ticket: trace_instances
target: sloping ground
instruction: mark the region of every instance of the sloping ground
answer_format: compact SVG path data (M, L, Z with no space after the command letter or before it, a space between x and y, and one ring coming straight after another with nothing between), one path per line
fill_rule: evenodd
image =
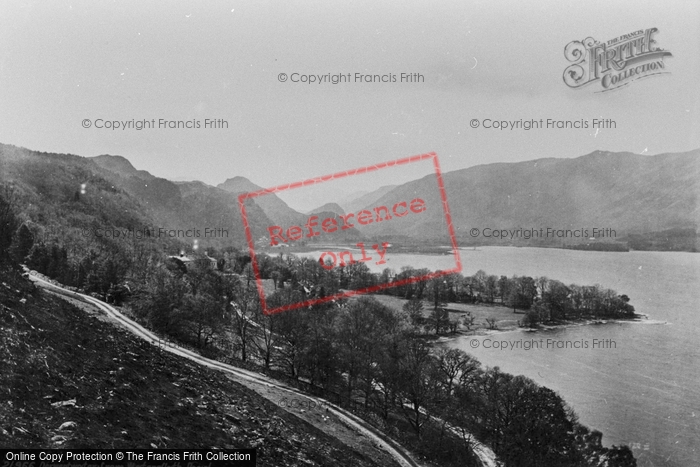
M75 304L88 313L98 313L93 315L112 324L116 324L123 327L134 336L154 345L167 352L190 360L205 367L221 371L260 395L283 407L289 412L299 416L326 433L332 433L334 437L354 450L376 461L378 465L386 466L395 465L398 461L402 466L418 467L419 465L408 451L391 440L362 420L338 407L329 404L325 405L326 415L319 421L318 417L301 416L299 412L293 410L287 403L281 404L281 398L302 398L308 402L313 401L318 404L324 405L322 401L304 394L286 385L259 373L232 366L216 360L212 360L190 350L162 340L150 331L131 320L114 307L92 297L67 289L45 277L41 277L34 271L30 271L30 278L33 282L51 293L55 293L70 303ZM260 384L276 390L272 393L260 390Z
M159 352L154 346L47 293L36 290L28 281L2 271L0 283L0 447L7 448L232 448L257 447L259 466L315 465L320 466L374 466L378 464L221 374L166 352Z
M151 230L151 235L146 238L137 238L167 251L176 252L192 243L186 234L165 233L169 230L197 229L201 248L247 245L237 198L233 194L199 182L175 183L136 169L124 157L108 156L89 158L64 154L43 153L0 143L0 180L15 187L18 195L18 211L23 213L23 221L30 221L30 227L40 231L39 236L49 243L57 237L62 245L72 244L75 252L87 252L100 246L119 249L125 247L122 243L134 237L134 230ZM256 203L252 202L247 207L247 219L252 228L263 230L273 223ZM208 228L220 232L208 234L204 230ZM121 234L105 233L115 231L122 230Z

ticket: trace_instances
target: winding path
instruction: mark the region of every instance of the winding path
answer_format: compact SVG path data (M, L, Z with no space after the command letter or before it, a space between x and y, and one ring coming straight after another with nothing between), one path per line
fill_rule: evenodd
M422 467L407 450L358 417L327 401L315 398L259 373L249 371L207 358L187 349L171 344L161 345L162 340L156 335L142 326L125 316L118 310L102 301L81 293L73 292L34 275L29 272L29 279L38 285L57 293L80 301L96 307L118 322L122 326L136 336L149 342L171 353L191 360L201 365L233 375L240 379L276 388L296 397L303 397L325 407L339 419L359 433L370 439L390 455L403 467Z

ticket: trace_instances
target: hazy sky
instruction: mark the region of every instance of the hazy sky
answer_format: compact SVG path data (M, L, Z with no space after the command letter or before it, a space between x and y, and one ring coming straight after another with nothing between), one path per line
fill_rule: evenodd
M264 187L416 154L436 151L445 172L484 163L519 161L543 157L576 157L598 149L655 154L700 148L700 1L450 1L375 1L183 2L4 1L0 7L0 141L38 150L92 156L102 154L123 154L138 168L166 178L198 179L214 185L239 174ZM604 41L651 27L657 27L656 44L674 55L665 59L667 74L640 80L616 91L599 93L600 84L572 90L563 83L566 44L589 37ZM469 127L471 119L537 119L572 120L615 119L616 129L578 129L500 130ZM227 120L229 129L182 129L112 130L95 128L95 120L198 120L202 126L205 118ZM306 74L423 74L424 83L291 83L293 73ZM423 172L382 180L383 184L401 183ZM289 200L294 207L311 208L312 200ZM89 118L94 125L83 129L82 120ZM279 73L287 73L288 82L279 82Z

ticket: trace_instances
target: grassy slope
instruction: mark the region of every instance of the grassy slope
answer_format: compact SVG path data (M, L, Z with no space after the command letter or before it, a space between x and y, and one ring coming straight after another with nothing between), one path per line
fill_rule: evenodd
M161 353L152 346L48 293L35 290L31 284L15 275L1 271L0 279L0 447L13 448L91 447L96 448L148 448L154 445L160 448L237 448L258 447L258 465L280 466L299 465L370 466L376 463L219 373L166 353ZM77 423L76 427L59 430L60 425L69 421ZM55 403L72 400L76 402L63 406Z

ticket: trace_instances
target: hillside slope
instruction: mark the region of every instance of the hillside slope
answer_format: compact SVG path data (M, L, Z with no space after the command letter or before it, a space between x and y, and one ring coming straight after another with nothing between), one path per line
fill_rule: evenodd
M49 293L41 291L14 273L3 271L0 286L0 332L3 344L0 351L0 448L116 448L147 449L153 446L160 448L257 448L259 466L284 466L301 465L376 466L375 462L278 407L255 393L217 372L164 352L91 314L91 316Z
M91 244L113 242L107 235L95 236L95 231L153 229L160 243L169 250L192 247L196 237L200 247L246 246L246 241L237 198L230 193L199 182L175 183L136 169L125 158L118 156L102 156L87 158L72 155L43 153L7 145L0 144L0 182L12 183L18 191L21 210L24 215L23 221L30 221L47 241L57 238L64 244L73 244L76 251L87 251ZM248 220L254 226L267 226L272 222L256 204L248 205ZM163 231L186 230L198 229L199 237ZM206 235L205 229L221 229L219 235Z
M344 201L338 203L344 208L346 212L353 212L358 211L368 206L372 205L383 196L398 186L396 185L386 185L370 192L364 192L360 195L354 198Z
M254 198L253 201L264 211L265 215L273 221L275 225L295 225L306 219L305 216L290 207L280 198L275 194L272 193ZM238 176L228 179L216 187L237 196L241 194L262 190L263 188L253 183L245 177ZM267 225L273 225L272 223Z

